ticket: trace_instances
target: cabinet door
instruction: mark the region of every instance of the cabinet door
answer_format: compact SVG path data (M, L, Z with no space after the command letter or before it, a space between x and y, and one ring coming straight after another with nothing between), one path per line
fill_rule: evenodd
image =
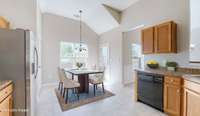
M173 85L167 84L165 84L164 87L164 111L168 114L172 115L173 116L180 116L181 104L180 105L181 95L181 90L180 86Z
M154 27L150 27L152 28L149 28L142 30L142 46L143 54L149 54L154 53Z
M0 16L0 28L9 28L9 22L7 22L4 18Z
M190 90L184 89L184 116L199 116L200 114L200 94L194 92Z
M0 104L0 116L12 116L12 112L10 111L12 108L12 96L7 97L4 101L3 100Z
M176 52L177 43L176 42L176 24L172 22L166 22L168 23L161 24L155 27L155 52L158 53L169 53Z

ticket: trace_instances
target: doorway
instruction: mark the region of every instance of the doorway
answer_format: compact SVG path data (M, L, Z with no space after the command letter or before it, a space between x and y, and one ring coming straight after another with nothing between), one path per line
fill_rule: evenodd
M141 53L142 50L141 45L141 28L143 27L142 25L134 28L129 31L123 32L123 84L125 85L130 84L135 82L136 74L135 69L141 68L143 63L143 57Z
M109 81L110 79L110 51L109 44L107 43L103 43L105 44L101 44L100 46L99 61L99 65L100 67L104 67L105 71L104 72L104 77L105 81Z

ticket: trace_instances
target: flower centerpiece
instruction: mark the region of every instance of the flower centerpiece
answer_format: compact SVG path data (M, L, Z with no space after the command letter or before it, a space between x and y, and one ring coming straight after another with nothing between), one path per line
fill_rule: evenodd
M77 62L76 65L78 68L79 70L83 65L83 63Z

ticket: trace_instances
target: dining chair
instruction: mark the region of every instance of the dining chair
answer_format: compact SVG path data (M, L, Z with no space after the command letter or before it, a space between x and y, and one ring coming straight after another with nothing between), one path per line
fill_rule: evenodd
M98 70L103 72L103 75L102 73L100 74L96 74L89 77L89 83L92 84L93 84L94 97L96 94L96 89L98 89L98 85L101 84L102 86L103 93L105 93L104 86L104 72L105 68L103 67L99 67Z
M74 79L70 73L66 72L65 73L66 76L65 77L69 79L74 80ZM73 68L69 67L63 66L62 69L69 70Z
M59 69L59 78L62 84L62 88L61 93L62 96L65 100L66 105L68 102L68 97L69 91L71 88L72 91L76 91L71 93L75 93L77 95L78 101L79 99L79 92L78 91L80 87L80 83L79 83L68 78L67 79L65 73L64 69Z
M58 71L59 83L58 89L62 95L63 87L63 83L64 79L63 81L63 76L61 72L62 69L58 67Z

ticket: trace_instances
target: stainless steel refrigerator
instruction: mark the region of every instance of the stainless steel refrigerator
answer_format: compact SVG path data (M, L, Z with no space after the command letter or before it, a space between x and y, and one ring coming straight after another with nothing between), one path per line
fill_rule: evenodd
M14 103L14 113L13 111L14 116L36 116L35 112L36 98L36 81L38 70L38 58L37 49L35 43L35 39L31 31L19 29L12 30L4 29L0 29L0 81L3 80L12 80L14 85L13 101ZM25 112L19 111L25 109L26 111Z

